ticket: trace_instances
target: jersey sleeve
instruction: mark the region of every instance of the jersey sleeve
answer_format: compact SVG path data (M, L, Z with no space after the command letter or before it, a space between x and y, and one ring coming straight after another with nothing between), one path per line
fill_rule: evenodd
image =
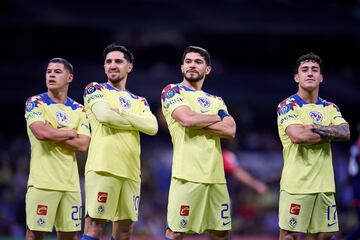
M25 117L27 124L27 126L30 126L33 122L40 121L45 122L44 115L41 105L43 104L42 100L38 97L31 97L26 101L25 112Z
M221 97L217 97L217 98L219 101L219 110L224 110L227 114L228 112L227 107L224 101Z
M278 105L277 112L278 118L277 116L278 127L283 129L285 132L285 130L289 125L296 124L303 124L298 113L297 112L293 103L289 103L287 104L282 103Z
M178 85L170 84L164 88L161 94L161 101L163 109L167 111L168 111L170 115L177 107L184 106L190 106L186 101L181 93L181 89Z
M83 106L80 106L78 109L79 112L80 110L80 121L77 129L77 133L80 134L85 135L90 137L91 136L90 132L90 128L89 121L85 112L85 110Z
M333 103L331 103L329 107L331 108L331 115L332 113L331 120L331 125L338 125L343 124L348 122L343 118L341 113L338 107Z
M106 90L104 86L95 82L91 82L85 89L84 94L84 103L89 105L89 110L96 102L105 101L104 98L104 93Z

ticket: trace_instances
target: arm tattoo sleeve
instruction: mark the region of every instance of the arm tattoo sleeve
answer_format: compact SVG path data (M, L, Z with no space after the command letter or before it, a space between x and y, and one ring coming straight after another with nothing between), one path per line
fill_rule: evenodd
M340 124L342 125L332 126L328 126L314 125L314 127L313 132L314 132L318 134L322 137L333 141L345 141L349 139L350 133L349 127L348 124Z

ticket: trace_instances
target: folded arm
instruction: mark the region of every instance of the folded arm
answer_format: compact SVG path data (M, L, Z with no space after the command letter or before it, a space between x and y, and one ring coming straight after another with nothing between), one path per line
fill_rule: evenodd
M98 102L93 105L91 109L95 116L98 121L102 124L108 127L123 130L135 130L135 129L130 122L126 119L120 116L120 112L118 110L114 110L110 108L109 104L105 102Z
M58 129L51 126L48 122L37 121L32 123L29 127L32 132L37 139L41 141L46 141L59 142L77 137L78 135L75 129Z
M90 141L90 137L85 135L79 134L78 135L78 136L73 138L62 141L59 144L64 147L71 150L80 152L84 152L87 151Z
M317 144L326 142L327 140L317 133L313 131L315 126L311 125L293 124L288 126L285 130L286 133L294 144Z
M188 128L196 128L200 129L221 121L221 118L217 115L208 115L197 113L193 111L187 106L180 106L175 109L172 113L172 117L183 127Z
M144 115L140 114L136 114L131 112L124 111L120 113L121 117L125 119L136 129L146 134L150 135L154 135L157 133L158 129L158 125L156 117L152 114L148 114Z
M313 133L314 132L318 134L322 137L328 139L332 141L346 141L350 139L350 134L349 125L346 123L343 124L328 126L314 125Z
M229 115L225 117L224 116L223 120L210 125L202 129L205 131L212 134L220 136L221 138L225 138L230 139L235 137L236 131L236 124L233 118Z

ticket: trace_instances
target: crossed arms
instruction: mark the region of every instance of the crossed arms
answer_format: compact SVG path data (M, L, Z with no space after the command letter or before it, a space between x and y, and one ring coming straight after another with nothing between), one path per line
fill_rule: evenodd
M236 131L236 125L234 119L230 115L222 118L217 115L208 115L197 113L193 111L187 106L180 106L175 109L172 113L172 117L182 126L186 128L192 128L201 129L206 132L215 135L219 136L222 138L234 138Z
M313 144L322 143L328 141L346 141L350 139L350 134L349 125L345 123L338 125L325 126L317 125L311 125L293 124L288 126L285 130L286 134L290 137L291 141L296 144Z
M136 114L131 112L125 111L121 111L117 109L111 109L108 103L104 102L96 102L92 107L92 111L99 122L104 125L113 128L123 130L137 130L149 135L155 135L158 130L158 126L156 118L153 114Z
M37 121L28 126L36 138L41 141L50 141L58 144L63 147L73 151L85 152L88 148L90 140L90 137L86 136L87 135L78 134L75 129L58 129L51 126L48 122Z

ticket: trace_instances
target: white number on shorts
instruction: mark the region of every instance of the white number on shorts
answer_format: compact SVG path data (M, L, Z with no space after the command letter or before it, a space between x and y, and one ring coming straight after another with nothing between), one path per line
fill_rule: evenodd
M137 211L138 213L140 198L140 196L133 196L133 200L136 213Z

